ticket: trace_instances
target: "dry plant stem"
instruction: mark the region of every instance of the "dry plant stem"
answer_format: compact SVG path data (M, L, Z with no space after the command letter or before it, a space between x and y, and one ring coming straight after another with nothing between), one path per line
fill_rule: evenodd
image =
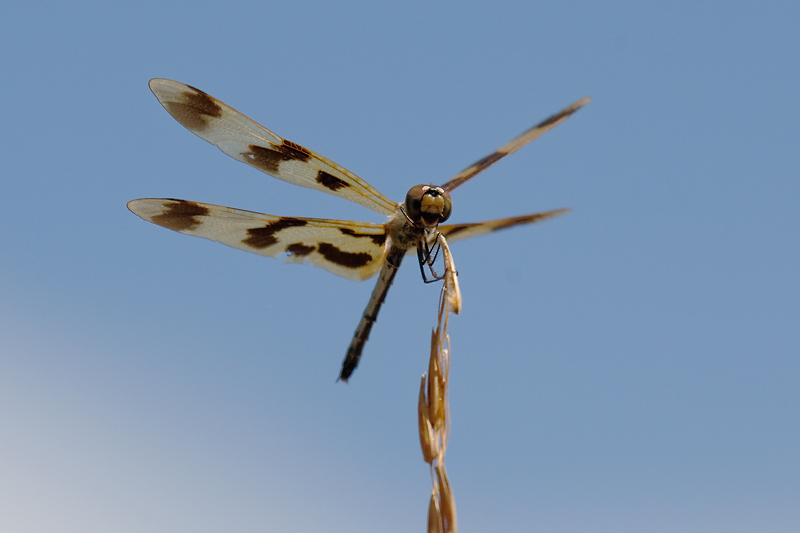
M418 408L419 418L419 428L422 452L425 462L430 463L438 456L438 447L435 442L435 436L433 427L430 419L428 415L428 410L425 395L426 376L424 374L421 379L421 383Z
M458 312L461 302L456 272L446 243L442 237L446 271L443 289L439 304L437 328L432 332L430 360L427 374L423 374L420 385L418 405L420 440L424 460L430 464L432 487L428 517L428 533L455 533L457 529L455 504L444 464L444 458L450 430L448 391L450 345L447 329L450 312Z
M459 315L461 308L461 296L457 273L451 253L447 242L444 236L440 234L439 241L443 254L443 258L445 266L445 279L443 289L447 296L448 309L444 309L445 315L445 322L443 336L446 336L447 320L450 311ZM441 328L442 312L442 307L440 303L439 325L437 331Z
M456 532L456 515L454 498L451 491L449 482L443 462L441 462L435 466L439 486L440 494L439 500L440 506L440 514L442 521L442 531L447 532Z
M434 486L434 491L432 492L429 504L428 523L428 533L441 533L442 529L441 518L441 514L437 497L438 492Z

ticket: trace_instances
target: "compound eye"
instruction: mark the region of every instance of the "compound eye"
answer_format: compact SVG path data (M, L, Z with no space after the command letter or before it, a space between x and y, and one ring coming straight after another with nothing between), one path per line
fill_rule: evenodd
M417 223L420 222L422 215L422 198L426 190L430 188L430 186L424 185L418 185L413 187L408 191L405 204L406 206L406 213L413 223Z
M421 222L424 226L429 227L434 226L448 219L451 213L452 205L450 195L439 187L434 187L427 185L417 185L408 192L406 200L406 212L410 219L416 224Z

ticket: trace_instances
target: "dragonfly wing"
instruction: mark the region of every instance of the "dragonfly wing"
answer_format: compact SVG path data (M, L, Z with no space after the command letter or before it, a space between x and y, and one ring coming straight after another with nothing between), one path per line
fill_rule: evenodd
M578 101L534 126L516 138L487 156L478 161L458 174L442 186L445 191L450 192L507 155L513 153L570 117L574 113L589 102L591 98L587 97Z
M437 230L443 234L450 243L468 238L487 234L496 231L513 227L518 225L535 223L565 214L570 209L560 209L551 211L515 217L494 220L485 222L451 225L440 225Z
M353 202L384 215L392 215L396 204L359 177L330 160L310 150L283 138L253 121L229 106L200 90L185 84L165 79L154 79L150 81L150 89L167 111L183 126L235 159L284 181L337 196Z
M380 224L332 220L275 216L221 206L175 199L137 199L128 203L129 209L144 220L184 234L206 238L242 250L274 258L286 253L286 262L307 263L320 267L345 278L358 281L370 278L381 269L387 249L387 237L385 227Z

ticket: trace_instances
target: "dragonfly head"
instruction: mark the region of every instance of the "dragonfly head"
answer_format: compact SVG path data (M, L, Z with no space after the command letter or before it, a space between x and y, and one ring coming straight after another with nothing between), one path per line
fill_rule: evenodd
M415 225L420 224L424 227L435 227L449 218L452 208L452 204L450 194L440 187L428 185L418 185L411 188L407 194L405 205L406 214Z

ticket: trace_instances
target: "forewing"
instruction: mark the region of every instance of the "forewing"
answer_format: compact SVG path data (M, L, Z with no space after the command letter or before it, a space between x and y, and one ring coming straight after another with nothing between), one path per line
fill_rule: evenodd
M591 100L588 96L544 120L494 152L478 161L458 174L442 186L445 191L449 192L462 184L506 156L518 150L525 145L562 122Z
M519 225L535 223L567 213L570 209L561 209L547 212L494 220L478 223L473 223L453 225L440 225L437 230L444 235L448 242L452 242L486 234Z
M256 168L274 177L293 184L328 193L356 203L381 214L388 215L394 212L395 204L365 181L332 161L306 148L282 138L211 96L191 86L167 79L154 79L150 81L150 89L168 112L180 123L192 132L214 145L231 157Z
M380 270L386 253L386 232L383 225L357 222L275 216L203 203L174 199L137 199L128 203L128 208L142 219L178 232L217 241L234 248L274 258L286 253L286 262L309 263L343 277L358 281L370 278Z

